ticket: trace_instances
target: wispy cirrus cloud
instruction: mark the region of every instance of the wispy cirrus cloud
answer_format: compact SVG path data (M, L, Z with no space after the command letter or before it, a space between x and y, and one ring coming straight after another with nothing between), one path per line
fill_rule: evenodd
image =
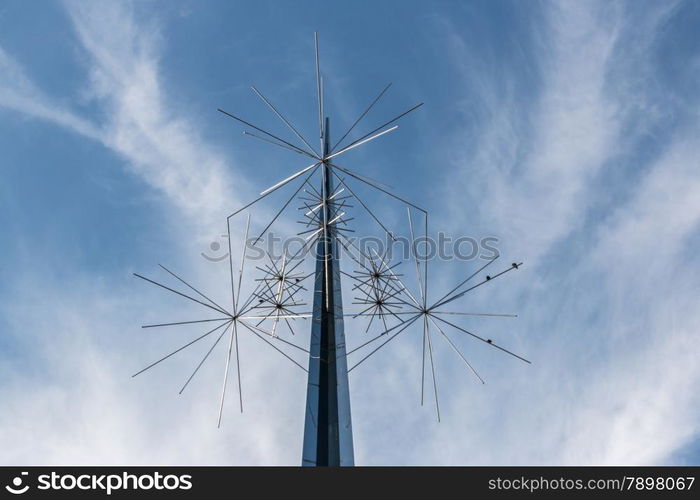
M570 440L564 450L566 460L590 463L657 463L665 460L699 433L700 399L693 388L700 380L695 339L700 317L693 300L700 283L695 272L687 272L698 264L696 258L686 255L700 226L700 174L697 168L697 159L700 148L695 139L680 136L652 166L629 201L616 208L607 221L598 228L597 241L591 252L591 261L582 265L589 273L605 277L598 285L605 300L609 302L602 338L611 352L608 358L592 367L590 381L582 391L581 412L573 422Z
M660 463L697 435L698 400L691 388L700 379L691 345L699 320L690 300L699 283L688 270L698 263L682 263L698 230L697 120L676 120L662 141L661 155L634 155L651 130L668 120L669 111L659 110L663 88L648 76L662 70L656 52L677 4L658 6L641 14L632 10L633 4L554 2L543 4L542 23L526 63L537 69L538 91L524 96L517 84L524 67L516 65L501 74L475 71L475 51L453 30L448 41L455 50L454 65L465 64L466 88L473 93L465 102L479 102L487 123L467 132L469 147L454 156L455 168L464 171L462 187L483 204L475 207L484 226L495 229L509 248L519 250L525 261L524 277L482 298L474 296L476 304L513 303L516 296L524 309L518 321L518 344L531 353L535 364L524 371L505 366L495 380L489 380L491 397L471 389L459 390L454 410L464 420L465 434L454 440L454 431L435 431L431 456L471 463ZM465 224L463 194L455 196L455 224ZM512 332L512 326L493 325L487 331Z
M522 80L523 62L504 73L482 73L466 65L464 76L477 95L473 98L486 112L471 143L476 148L472 151L461 148L459 161L469 164L465 184L472 199L481 200L479 218L497 229L504 239L518 241L525 260L532 266L560 239L564 238L584 220L587 206L596 199L590 195L592 182L615 150L621 123L617 114L619 103L604 90L610 57L617 41L620 15L618 6L594 3L554 2L543 4L542 23L544 27L534 38L533 53L529 55L527 71L538 71L541 90L539 94L522 95L515 82ZM473 49L461 43L459 33L451 31L452 60L455 66L474 59ZM525 107L518 101L532 101Z
M140 335L139 321L149 317L173 317L173 304L161 308L161 301L144 305L144 295L134 296L135 282L122 289L120 274L104 288L102 278L80 268L71 269L71 283L53 282L40 274L44 270L39 266L10 276L14 296L3 302L4 339L14 345L14 356L0 359L3 382L0 392L4 403L0 416L3 463L27 464L96 463L273 463L283 459L279 443L289 440L287 461L295 460L296 436L287 434L288 418L277 419L273 426L257 418L254 395L247 395L248 413L222 430L215 429L218 398L214 387L220 387L224 359L218 359L197 377L207 390L190 390L192 394L173 398L149 406L151 387L173 386L173 379L131 379L138 366L166 350L182 345L181 335L150 339ZM81 101L87 98L99 112L88 116L66 104L57 104L10 54L0 50L0 107L61 127L102 144L123 159L125 167L163 195L164 206L177 209L171 222L189 238L207 238L224 230L226 214L237 204L232 187L232 165L193 125L197 120L179 112L169 98L158 66L162 46L156 24L139 23L130 3L66 2L65 6L88 77L86 88L76 91ZM278 376L286 380L300 375L294 370L259 364L247 367L248 381L261 377L274 383ZM252 357L270 356L265 347L241 342ZM192 372L191 359L181 361L179 374ZM192 427L197 429L198 448L190 446ZM49 304L36 315L35 303ZM181 314L187 301L174 303ZM239 443L233 452L225 443ZM184 416L173 423L175 411Z
M89 121L66 109L55 106L50 100L26 74L25 69L5 51L0 47L0 101L0 106L18 112L54 123L67 128L79 134L95 140L103 141L103 137L99 129Z
M158 25L153 22L143 27L134 19L132 3L111 3L99 5L88 2L69 1L64 5L74 28L88 76L88 87L81 92L99 109L99 117L87 117L65 105L56 104L10 55L0 49L0 67L3 71L0 81L0 106L58 125L91 139L98 141L124 159L126 165L150 185L159 191L192 222L198 221L192 231L201 231L200 237L211 236L214 222L221 228L221 216L238 203L231 196L231 174L234 168L213 145L208 143L192 124L195 120L176 111L177 106L170 102L159 71L161 42Z

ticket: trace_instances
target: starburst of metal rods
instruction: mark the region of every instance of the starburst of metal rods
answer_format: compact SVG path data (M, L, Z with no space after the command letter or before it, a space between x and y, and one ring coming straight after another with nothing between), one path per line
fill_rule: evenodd
M428 214L424 209L391 192L388 186L339 165L337 157L397 129L395 122L420 107L419 103L352 141L342 144L388 90L389 83L358 117L325 156L320 155L291 122L253 85L252 90L302 144L290 142L224 110L218 111L250 128L243 134L313 159L312 163L263 191L259 197L227 217L228 253L230 289L229 306L221 305L165 266L159 266L187 290L178 290L134 272L135 276L200 306L208 313L216 313L215 317L145 325L150 328L209 323L215 326L134 374L139 375L202 340L209 338L214 340L179 391L184 391L217 346L226 336L227 353L218 416L220 427L232 359L235 360L240 410L243 411L240 365L239 334L246 332L261 340L303 371L308 371L292 354L298 351L309 356L309 350L283 337L278 326L282 322L294 336L294 322L311 318L304 295L310 293L304 283L313 273L304 273L302 264L319 241L328 242L331 227L343 252L357 268L351 273L340 271L352 281L353 303L359 311L344 314L348 318L366 320L365 334L374 326L378 333L345 353L356 360L347 371L352 371L413 325L417 325L422 333L421 406L424 401L427 362L429 366L437 416L440 421L438 390L435 368L433 335L441 336L482 384L483 379L454 342L450 334L464 335L527 363L527 359L456 323L457 319L464 316L513 317L517 315L456 311L446 307L475 290L520 267L521 263L513 263L493 274L483 274L499 257L491 259L436 300L428 300L428 261L417 256L413 213L420 214L424 239L428 234ZM297 208L305 242L294 254L274 258L268 253L266 262L254 268L259 277L252 279L256 286L245 298L240 294L246 268L246 245L249 241L250 218L248 214L238 269L234 270L231 236L231 219L295 180L298 187L253 241L253 246L261 241L295 199L301 204ZM397 272L398 263L392 264L387 254L363 250L347 235L354 230L347 224L354 219L345 212L353 207L350 201L357 202L368 216L392 240L395 236L351 186L366 185L406 206L418 290L410 291L403 274ZM323 83L320 72L318 38L315 33L316 59L316 86L318 101L319 136L323 139ZM331 193L317 188L311 181L325 172L321 165L327 165L336 185Z

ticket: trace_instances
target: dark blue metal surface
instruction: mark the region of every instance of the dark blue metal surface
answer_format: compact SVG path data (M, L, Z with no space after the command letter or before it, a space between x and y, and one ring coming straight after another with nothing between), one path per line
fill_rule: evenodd
M316 263L306 411L304 434L302 466L354 466L350 403L342 302L339 255L340 251L335 228L332 224L327 226L324 237L319 239L316 249ZM328 165L323 163L322 192L326 200L333 192L332 177ZM329 119L325 118L323 156L329 153ZM333 218L331 204L327 202L323 208L325 222Z

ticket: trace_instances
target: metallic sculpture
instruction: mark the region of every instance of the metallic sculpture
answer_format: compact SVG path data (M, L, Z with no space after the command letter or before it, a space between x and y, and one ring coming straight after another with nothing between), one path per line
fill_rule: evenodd
M414 225L417 213L423 239L428 237L428 215L425 210L392 192L386 185L339 165L340 156L397 129L396 122L422 105L415 105L356 139L343 144L392 85L387 85L334 144L331 140L330 121L324 114L323 80L321 76L318 37L315 33L319 149L314 148L292 123L254 86L253 91L300 142L291 142L224 110L218 111L247 127L243 134L311 159L311 163L260 193L259 197L227 217L228 245L228 275L231 296L228 306L221 305L169 269L160 267L187 290L180 291L139 274L135 276L197 304L216 317L148 325L143 328L203 324L214 325L202 334L133 375L139 375L203 339L210 338L214 341L179 391L184 391L223 338L227 351L218 417L221 424L232 362L236 370L239 409L243 411L240 369L239 334L252 334L308 374L302 465L319 466L352 466L354 460L348 374L397 337L415 326L422 334L421 405L424 401L427 359L438 422L440 413L434 354L434 336L442 337L479 381L485 382L449 335L455 333L470 337L527 363L526 359L457 324L459 316L516 317L510 314L494 314L457 311L445 308L474 290L519 267L521 263L513 263L495 274L477 278L498 259L497 255L436 300L429 300L428 259L418 256ZM360 186L378 192L406 208L415 278L413 289L391 260L389 252L363 248L350 236L354 231L348 211L357 207L391 241L398 237L358 194ZM247 249L262 242L275 223L290 212L301 217L302 230L296 234L304 241L298 250L277 256L268 252L263 263L252 268L247 261ZM241 257L235 267L231 234L232 220L272 194L295 184L296 188L255 239L250 237L251 217L248 213ZM354 322L352 336L358 331L372 336L352 347L346 343L345 319ZM298 322L308 325L310 319L309 349L295 341ZM356 311L345 312L342 294L349 291ZM356 268L351 272L341 269L341 256ZM249 293L242 293L244 282L254 289ZM308 358L306 364L296 358L300 353ZM343 275L351 286L343 290ZM313 271L303 267L311 260Z

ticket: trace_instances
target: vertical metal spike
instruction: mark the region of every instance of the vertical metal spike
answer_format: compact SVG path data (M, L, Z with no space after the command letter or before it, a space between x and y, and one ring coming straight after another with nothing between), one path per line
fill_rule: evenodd
M436 378L433 356L433 350L429 324L428 326L427 321L427 316L424 315L424 320L426 324L426 328L428 344L429 357L433 383L434 393L436 407L437 419L440 423L440 414L438 392Z
M233 331L233 327L230 328L231 335L229 344L228 353L225 369L220 402L220 409L219 411L217 427L220 428L221 424L224 404L227 384L228 375L233 345L234 336Z

